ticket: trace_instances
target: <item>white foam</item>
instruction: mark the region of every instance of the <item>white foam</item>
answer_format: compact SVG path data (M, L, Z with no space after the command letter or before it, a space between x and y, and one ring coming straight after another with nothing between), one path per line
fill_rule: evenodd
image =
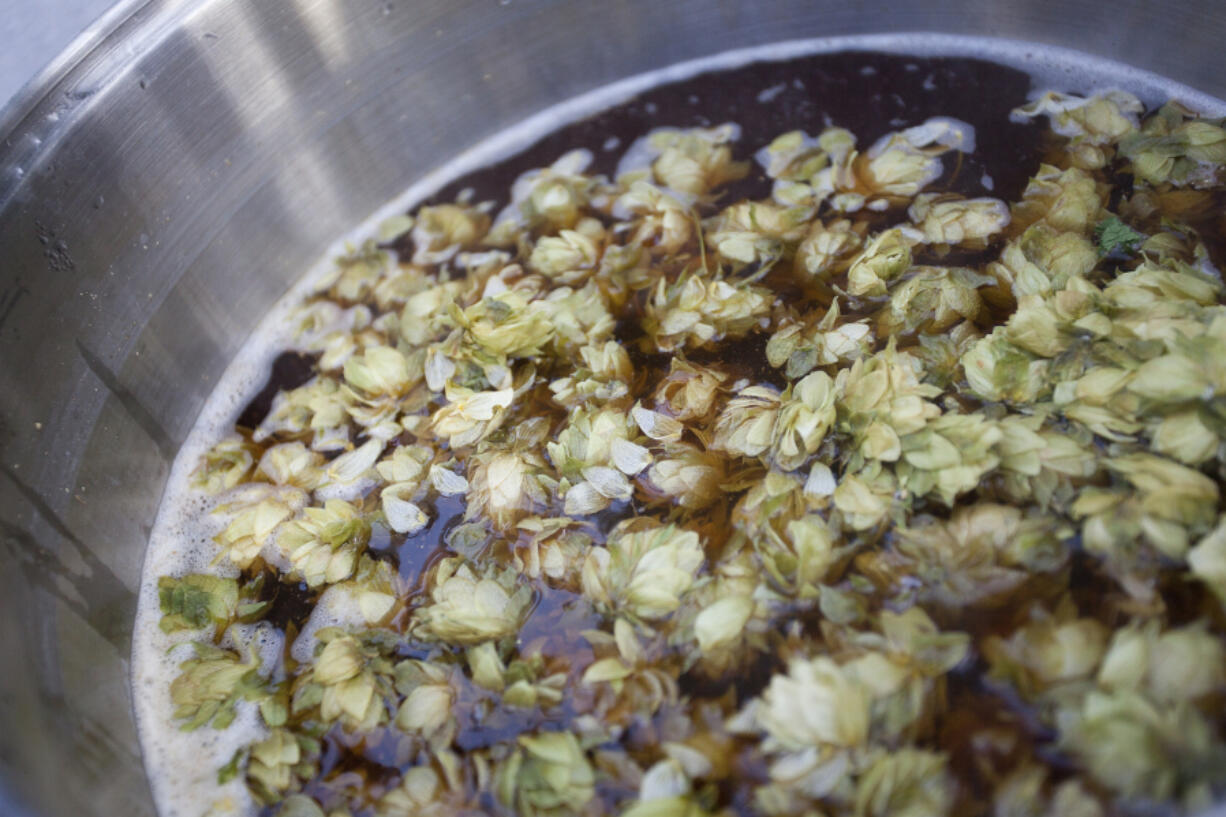
M1059 48L1006 40L930 34L900 34L806 39L737 50L682 63L622 80L549 108L460 153L452 161L427 174L345 236L269 312L220 379L173 464L145 560L134 636L132 688L141 743L157 809L163 817L198 817L203 813L249 815L257 810L240 780L218 787L215 772L229 760L235 749L260 736L262 729L253 706L243 704L233 726L221 733L206 728L187 734L174 728L168 689L185 651L167 652L172 645L188 640L188 635L167 636L158 627L157 577L228 569L225 564L212 564L217 552L211 538L221 523L208 513L212 504L190 489L189 476L212 443L228 434L237 415L263 383L277 351L292 345L286 329L290 313L330 270L333 259L347 244L376 233L379 222L402 213L454 179L509 156L548 132L617 104L659 84L684 80L704 72L733 68L755 61L779 61L842 50L873 50L903 54L977 57L1024 70L1033 76L1035 93L1051 88L1085 93L1113 88L1129 90L1151 106L1171 97L1211 115L1226 115L1226 104L1198 91L1120 63ZM351 620L351 604L329 605L310 619L311 632L328 623L343 625ZM254 636L267 664L272 664L281 646L261 634L235 630L236 637ZM307 649L308 637L296 650Z

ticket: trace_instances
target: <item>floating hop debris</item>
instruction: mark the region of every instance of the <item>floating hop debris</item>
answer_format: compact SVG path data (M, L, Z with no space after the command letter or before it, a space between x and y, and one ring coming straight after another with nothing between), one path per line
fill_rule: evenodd
M324 458L320 453L309 450L302 442L290 442L269 447L261 458L258 467L259 472L275 484L296 487L306 491L310 491L322 486L326 481L323 468Z
M473 456L470 461L471 475L467 517L471 519L488 519L497 529L510 529L521 519L548 504L548 497L555 492L557 484L548 473L545 459L535 451L517 451L503 452L493 449Z
M739 138L739 129L735 125L727 124L715 128L682 130L672 129L658 129L648 138L651 148L661 153L652 165L652 171L657 181L665 187L683 193L702 196L725 184L743 178L748 172L748 163L733 161L730 143Z
M1222 166L1226 163L1226 131L1220 121L1204 121L1175 103L1168 103L1155 115L1147 119L1139 130L1120 140L1119 152L1130 160L1133 172L1143 181L1156 186L1165 183L1197 189L1209 189L1220 186Z
M661 278L648 305L643 325L661 351L670 351L686 347L700 347L730 337L742 336L757 326L768 314L772 300L769 290L757 285L731 282L720 279L705 280L695 275L671 284Z
M452 680L452 673L443 667L420 661L411 660L402 662L396 666L396 690L406 696L397 713L395 720L397 726L407 732L430 738L451 736L455 727L451 717L451 709L456 695ZM445 745L449 740L438 740L439 745Z
M519 583L513 570L491 570L487 576L478 575L462 558L450 558L440 562L431 578L430 602L419 609L415 617L420 635L449 643L467 645L507 637L517 633L532 603L532 592L529 586Z
M370 537L370 525L353 505L342 500L328 500L323 508L307 507L301 517L286 524L279 535L278 542L296 572L311 588L343 581L351 577Z
M489 216L473 208L450 204L420 208L416 216L416 223L411 232L414 248L413 263L422 265L443 263L450 260L462 249L476 245L489 229L490 221Z
M851 363L871 352L874 342L873 331L866 321L849 321L840 323L841 311L836 299L819 321L811 326L795 323L784 326L771 335L766 348L767 361L774 367L783 367L789 380L799 379L817 367ZM909 286L904 284L895 291L896 296Z
M755 457L763 454L770 449L781 404L780 394L777 389L769 386L751 386L732 399L718 418L715 429L714 447L736 455Z
M501 361L538 355L553 337L554 331L547 304L541 301L529 302L513 290L490 297L486 297L457 315L456 322L466 330L467 336L480 351Z
M710 652L735 640L744 628L752 613L754 607L752 599L746 596L732 596L718 600L707 607L696 617L694 624L695 635L700 649L705 653Z
M193 472L192 481L195 486L211 494L217 494L235 487L246 478L254 462L252 447L237 434L221 440L208 451L199 467Z
M787 673L774 676L762 697L750 704L751 721L768 734L764 747L768 751L795 753L822 747L834 749L857 747L868 739L871 692L864 684L829 658L820 656L810 660L796 659L789 664Z
M1173 104L1145 117L1137 99L1114 91L1090 98L1047 93L1014 113L1053 127L1020 200L959 196L974 138L970 125L940 117L887 133L865 150L846 129L783 133L755 156L773 185L769 198L744 200L738 128L663 129L638 139L614 180L587 172L596 157L578 150L517 178L501 213L467 193L393 221L380 239L351 249L294 318L295 352L313 362L309 379L277 395L259 429L237 429L207 453L193 479L218 515L219 570L160 578L161 625L173 641L202 638L169 691L183 728L224 727L255 710L266 728L221 771L282 817L518 814L527 817L725 817L729 814L941 817L970 811L1091 817L1149 809L1198 813L1226 789L1225 518L1220 512L1226 418L1226 311L1219 269L1226 130ZM985 763L964 763L975 722L992 725ZM243 651L253 637L267 666Z
M227 527L213 539L234 564L241 569L249 567L271 539L275 531L304 505L307 499L304 493L295 489L276 491L258 489L251 501L223 505L218 508L219 512L226 513L236 511Z
M908 215L922 233L925 242L931 244L984 246L988 238L1001 232L1010 223L1010 213L1007 205L1000 200L988 198L968 199L949 198L934 194L924 194L917 197L908 210Z
M540 239L535 246L529 260L530 267L551 279L563 284L579 284L590 276L598 264L601 254L601 248L591 236L574 230L564 230L557 236L547 236Z
M633 490L630 480L649 465L652 458L648 449L631 438L638 438L633 421L624 412L608 408L593 412L581 408L572 411L566 426L558 435L556 442L546 443L546 450L553 465L570 484L565 494L564 513L574 516L588 515L606 509L612 502L628 500Z
M719 452L703 450L697 447L683 443L666 443L663 452L647 473L647 482L660 493L676 500L681 507L692 510L707 507L719 501L723 494L721 487L725 477L725 459Z
M591 549L582 569L583 593L596 604L646 620L662 619L680 606L681 598L691 587L704 558L698 534L674 526L630 521L620 525L611 535L607 547Z
M192 645L196 656L180 664L182 671L171 684L170 696L174 706L174 719L185 721L180 728L185 731L191 731L207 724L222 730L233 721L240 701L259 701L267 696L267 684L259 674L260 665L258 659L251 657L245 662L236 652L196 643Z
M391 692L390 676L392 669L390 661L382 655L383 650L378 642L369 642L335 628L319 630L314 662L306 674L299 676L294 690L293 709L295 714L318 707L318 717L328 724L338 722L347 731L368 732L384 723L389 718L385 700Z
M883 232L874 237L852 262L848 272L848 292L855 296L874 296L887 294L887 283L898 277L911 266L912 256L910 245L901 230L896 229Z
M158 584L159 602L163 615L160 621L160 628L165 632L174 632L182 630L201 629L210 625L221 626L227 623L237 614L239 601L239 587L235 579L199 574L191 574L180 579L161 577Z
M376 808L376 814L393 816L404 815L422 815L428 817L463 813L469 806L463 793L455 789L450 781L430 766L414 766L406 770L398 786L392 789L381 798Z
M436 411L432 419L433 432L440 437L446 438L451 448L459 448L477 443L502 425L506 410L514 398L514 389L508 388L492 391L476 391L448 384L446 392L448 403Z
M823 372L813 372L780 393L768 385L749 387L731 400L716 420L713 447L737 455L755 457L769 452L772 461L784 470L794 470L816 451L835 420L835 386L830 377Z
M247 770L247 781L261 802L270 803L277 802L297 783L307 752L303 747L310 748L314 742L306 738L299 738L287 729L274 729L267 738L252 745Z
M580 812L595 796L595 773L576 737L568 732L542 732L536 734L519 736L517 750L495 770L495 790L502 805L528 817L559 817Z

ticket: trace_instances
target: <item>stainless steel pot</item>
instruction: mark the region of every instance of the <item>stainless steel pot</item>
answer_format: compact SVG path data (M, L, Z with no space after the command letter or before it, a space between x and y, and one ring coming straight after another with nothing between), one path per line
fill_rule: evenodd
M737 47L808 37L891 31L925 31L1012 38L1062 46L1131 63L1226 99L1221 45L1226 39L1226 6L1215 0L1100 4L1091 0L960 0L909 5L895 0L325 0L238 3L221 0L133 0L120 4L27 88L0 116L0 664L0 813L52 815L153 815L132 720L130 696L161 692L128 687L129 632L145 542L171 461L206 395L255 322L333 239L446 158L548 105L632 74Z

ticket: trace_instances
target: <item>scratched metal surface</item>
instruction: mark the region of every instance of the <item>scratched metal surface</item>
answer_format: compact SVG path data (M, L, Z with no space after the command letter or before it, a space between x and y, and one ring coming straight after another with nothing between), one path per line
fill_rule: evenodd
M72 40L111 5L112 0L40 0L36 3L25 0L0 0L0 107L41 69L70 44Z
M298 0L292 3L129 0L109 15L0 116L0 617L0 812L50 815L152 815L131 718L127 682L129 633L144 544L170 462L210 387L257 319L330 240L448 156L543 107L633 73L727 49L794 38L885 30L930 30L1034 40L1122 58L1226 99L1226 74L1220 71L1226 3L1114 3L1108 17L1090 0L947 0L914 7L885 0L775 0L771 2L604 0Z

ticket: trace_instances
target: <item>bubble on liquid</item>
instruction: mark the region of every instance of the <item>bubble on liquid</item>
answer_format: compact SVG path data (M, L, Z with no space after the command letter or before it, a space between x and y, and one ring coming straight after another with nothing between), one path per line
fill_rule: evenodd
M757 96L757 101L764 104L770 103L787 89L787 83L778 83L762 90Z

